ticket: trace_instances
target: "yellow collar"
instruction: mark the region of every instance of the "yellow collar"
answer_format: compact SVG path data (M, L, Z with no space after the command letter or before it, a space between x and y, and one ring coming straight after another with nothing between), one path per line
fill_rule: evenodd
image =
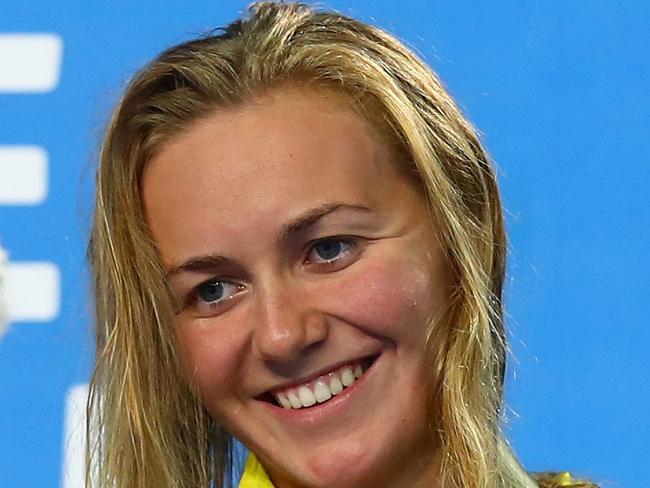
M243 474L239 483L238 488L274 488L274 487L267 474L264 468L254 455L251 452L248 456Z
M263 466L252 453L249 453L246 463L245 468L238 486L238 488L275 488L268 476ZM573 486L574 481L568 472L560 473L553 478L553 480L558 487L566 487Z

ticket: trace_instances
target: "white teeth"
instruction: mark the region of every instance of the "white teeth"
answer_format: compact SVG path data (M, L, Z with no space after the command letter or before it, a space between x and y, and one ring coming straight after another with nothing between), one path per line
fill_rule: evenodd
M301 401L294 391L289 391L287 394L288 399L290 403L290 406L295 409L298 409L302 407L302 405Z
M302 404L302 406L307 407L314 405L316 403L316 399L314 394L309 388L305 386L301 386L298 390L298 396Z
M314 392L315 398L318 403L322 403L328 400L332 397L332 393L330 389L325 382L320 380L315 383Z
M353 372L351 368L350 367L346 367L342 370L341 377L341 381L343 385L343 386L347 387L353 384L355 380L355 377Z
M307 383L299 387L286 390L274 394L277 401L284 409L298 409L306 407L310 407L318 403L325 403L334 396L339 394L346 388L354 384L356 380L364 374L364 370L360 364L353 366L346 366L330 373L311 383Z
M361 365L357 365L354 370L354 375L357 379L361 377L363 373L363 371Z
M343 389L343 386L338 376L337 375L333 375L330 381L329 385L332 395L336 395L340 393Z
M277 394L276 396L278 400L282 407L286 409L290 409L291 407L291 403L285 395L281 394Z

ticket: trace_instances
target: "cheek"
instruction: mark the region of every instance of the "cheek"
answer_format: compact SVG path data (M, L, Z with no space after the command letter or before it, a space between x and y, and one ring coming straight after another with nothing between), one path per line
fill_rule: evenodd
M335 299L328 302L327 307L331 313L372 333L396 340L407 340L421 344L426 332L426 323L442 302L443 286L427 268L402 258L391 258L387 256L381 259L369 260L337 281L329 296Z
M179 320L177 327L177 335L180 346L183 364L202 395L202 400L206 406L215 405L217 400L222 400L233 394L243 372L241 367L246 341L245 335L226 330L218 324L212 323L208 320L204 321L187 321Z

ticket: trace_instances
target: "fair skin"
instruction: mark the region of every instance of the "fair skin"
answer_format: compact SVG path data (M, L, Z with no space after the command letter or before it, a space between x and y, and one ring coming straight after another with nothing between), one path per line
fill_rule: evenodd
M184 362L209 413L259 457L277 488L436 486L437 458L426 427L424 346L427 322L442 308L446 292L443 260L424 203L411 181L396 170L389 151L363 119L332 94L295 88L276 89L236 109L222 110L198 122L164 146L146 168L142 185L148 223L159 249L176 302L177 333ZM335 395L338 380L350 383L350 370L360 377ZM307 391L321 395L313 406L311 399Z

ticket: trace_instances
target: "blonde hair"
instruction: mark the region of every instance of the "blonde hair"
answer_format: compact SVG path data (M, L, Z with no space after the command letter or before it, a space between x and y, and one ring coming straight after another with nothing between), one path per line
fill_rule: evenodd
M502 306L506 245L501 207L494 170L474 131L430 69L398 41L381 30L335 13L315 10L303 4L261 2L250 7L248 18L230 24L220 32L167 49L133 78L111 120L103 143L96 185L96 203L89 253L94 275L97 328L97 358L89 402L88 486L127 488L161 486L170 487L225 486L232 461L230 436L203 410L179 361L173 328L174 317L157 252L147 228L141 197L141 178L145 165L167 141L219 108L238 106L262 91L288 83L324 87L348 96L362 115L389 140L405 170L417 177L440 235L454 283L446 312L431 330L429 346L431 434L440 446L443 486L471 488L536 486L509 451L499 429L506 350ZM434 356L432 344L445 344L442 353Z

